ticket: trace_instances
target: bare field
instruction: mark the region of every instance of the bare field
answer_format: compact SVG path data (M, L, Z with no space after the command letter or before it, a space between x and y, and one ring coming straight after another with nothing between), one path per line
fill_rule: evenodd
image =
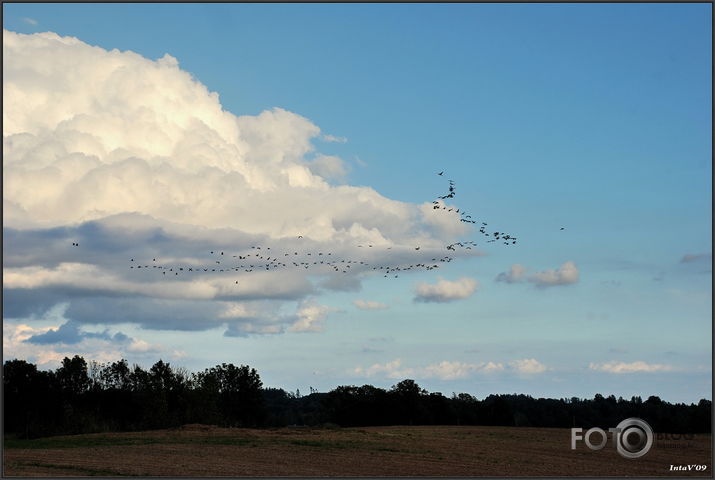
M373 427L334 429L288 428L262 430L221 428L198 425L188 425L177 429L142 432L80 435L6 442L3 461L4 476L191 476L305 476L309 477L330 476L598 476L712 476L711 435L698 435L691 440L656 441L652 449L640 459L623 459L609 441L602 451L590 451L580 442L576 450L570 450L570 430L504 427L417 426ZM706 471L671 471L671 465L706 465Z

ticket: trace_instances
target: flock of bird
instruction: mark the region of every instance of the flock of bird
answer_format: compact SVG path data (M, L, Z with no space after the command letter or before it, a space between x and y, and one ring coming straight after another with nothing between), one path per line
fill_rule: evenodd
M186 262L182 265L166 264L156 258L143 262L133 258L129 259L129 268L133 270L154 271L164 276L176 277L180 275L212 273L244 273L273 271L281 269L298 269L316 271L316 273L343 273L372 271L386 278L397 278L400 273L413 270L433 270L453 260L453 256L436 254L433 249L424 249L419 253L420 259L411 263L405 262L398 264L369 264L368 259L344 258L336 252L326 251L301 251L295 248L278 252L276 248L263 245L255 245L248 249L236 253L217 250L209 251L210 258L192 263ZM456 192L454 180L449 180L448 193L437 197L433 204L433 210L441 209L459 214L461 222L476 224L477 220L458 208L445 206L443 200L455 198ZM479 231L484 237L491 237L486 243L502 242L506 245L515 245L518 239L514 236L500 231L486 232L487 222L480 222ZM463 241L446 245L446 250L471 249L478 244L473 241ZM395 251L400 250L404 253L409 250L420 251L420 246L412 247L397 247ZM368 244L359 244L358 248L374 249L376 253L382 248ZM72 242L72 246L79 247L79 242ZM302 239L304 235L298 235L296 239ZM443 176L443 171L436 175ZM385 249L391 250L392 246Z
M271 271L281 269L311 269L320 273L341 273L346 274L352 271L359 271L371 270L384 276L397 278L400 272L423 269L428 271L439 268L440 264L451 262L453 257L447 255L409 264L391 265L374 265L364 260L340 258L332 252L269 252L272 247L260 246L252 246L250 251L233 254L217 250L210 251L210 264L199 262L191 264L185 263L181 266L163 264L154 257L151 262L141 262L133 258L129 259L129 269L136 269L154 270L164 275L175 276L193 274L232 272L241 273L247 273L259 271Z
M450 199L455 197L456 193L455 184L454 180L448 180L449 184L448 191L445 195L439 196L432 203L434 209L442 209L448 212L453 212L460 214L460 221L466 223L476 224L478 221L464 211L457 208L445 206L440 200ZM486 231L487 223L482 221L479 231L484 237L491 237L486 243L493 243L501 240L505 245L512 245L516 244L517 238L504 232L495 231L490 233ZM437 173L438 176L443 176L444 171ZM477 243L470 242L465 243L475 245ZM460 242L452 245L461 245Z

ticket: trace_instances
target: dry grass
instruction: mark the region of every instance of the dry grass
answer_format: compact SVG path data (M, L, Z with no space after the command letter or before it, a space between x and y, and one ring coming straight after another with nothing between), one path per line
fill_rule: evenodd
M424 427L375 427L336 429L288 428L266 430L228 429L197 425L188 425L178 429L142 432L82 435L6 443L4 455L4 476L109 476L128 475L151 476L309 476L509 476L712 476L711 435L699 435L689 441L669 442L686 448L667 448L657 443L645 457L631 460L620 457L610 443L602 451L590 451L582 444L575 450L570 450L570 430L502 427L464 427L446 426ZM670 471L670 465L706 464L706 471Z

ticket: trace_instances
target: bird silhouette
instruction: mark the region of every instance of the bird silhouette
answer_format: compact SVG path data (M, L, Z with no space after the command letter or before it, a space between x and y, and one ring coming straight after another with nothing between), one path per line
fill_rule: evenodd
M290 252L276 253L274 258L270 256L271 250L276 251L280 247L261 246L255 245L250 247L256 253L250 254L241 249L237 252L221 251L209 251L213 254L228 255L233 264L226 266L220 264L229 262L214 261L215 269L208 266L194 265L195 269L176 265L171 268L157 263L157 258L152 259L154 270L161 269L162 275L166 275L165 269L171 272L176 268L175 276L184 271L200 273L202 267L205 273L220 274L231 271L250 273L256 271L280 271L284 269L302 268L319 274L328 272L337 273L361 273L366 270L379 271L386 277L398 278L397 272L403 272L423 269L428 271L438 268L440 263L450 263L455 257L445 256L441 258L435 256L432 260L435 264L410 263L404 259L393 262L388 261L380 265L370 265L365 258L344 256L340 259L340 253L336 251L337 259L332 252L308 252L298 249L292 253L294 257L287 263L282 263L279 258L291 256ZM497 231L487 233L486 228L487 222L479 222L461 207L448 205L435 199L432 203L434 210L440 209L450 213L457 213L460 222L473 224L480 223L479 233L492 238L486 243L495 243L498 239L505 245L515 245L517 239L512 235ZM468 250L477 246L477 241L463 240L445 246L448 251L456 252L458 248ZM450 179L447 193L437 198L442 200L455 198L456 192L455 181ZM358 248L368 247L377 254L393 248L370 244L359 244ZM312 255L324 257L325 261L301 261ZM262 261L254 265L247 265L246 261L251 255ZM145 264L143 271L137 274L151 275L148 270L149 266ZM426 255L435 251L425 247ZM423 250L421 246L414 246L415 251ZM239 280L234 279L234 284L238 286ZM133 263L131 267L143 268ZM78 242L72 242L72 246L78 246ZM260 254L262 249L266 252L265 256ZM443 176L444 170L437 174ZM130 262L136 262L133 257ZM330 260L324 255L331 256ZM303 238L303 234L296 237ZM564 226L559 230L565 230Z

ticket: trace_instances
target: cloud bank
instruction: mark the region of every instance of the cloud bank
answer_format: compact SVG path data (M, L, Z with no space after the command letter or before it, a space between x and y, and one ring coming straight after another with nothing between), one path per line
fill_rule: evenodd
M503 365L499 363L487 362L475 363L465 363L457 361L446 361L421 367L404 367L400 359L396 359L383 364L376 363L367 368L357 367L352 371L353 375L368 377L376 376L394 379L406 378L423 379L433 379L450 380L469 377L474 373L488 373L500 371L504 369Z
M322 289L350 291L360 290L360 279L376 274L375 265L409 265L444 253L444 245L470 230L466 225L429 207L392 200L370 188L345 185L350 167L341 158L316 152L314 141L345 142L344 138L321 134L320 128L304 116L276 107L256 115L236 115L223 109L218 94L210 91L168 54L154 61L130 51L107 50L49 32L25 35L3 30L3 160L4 316L19 319L41 314L61 302L69 302L65 314L71 322L37 341L58 336L81 338L80 324L134 322L146 328L196 330L226 325L226 336L321 331L331 310L316 299ZM422 288L419 298L429 301L446 301L470 295L477 284L461 281ZM452 253L455 257L479 255L477 250ZM295 313L277 313L286 302ZM250 253L257 255L244 261L237 258ZM359 244L375 246L369 252Z

